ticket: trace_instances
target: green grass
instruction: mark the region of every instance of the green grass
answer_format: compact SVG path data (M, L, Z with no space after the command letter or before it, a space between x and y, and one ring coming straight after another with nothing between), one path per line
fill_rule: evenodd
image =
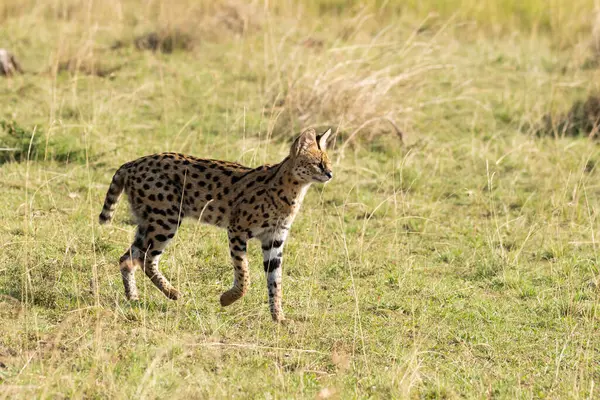
M528 128L549 111L566 111L572 103L598 90L600 73L593 65L593 2L512 2L386 2L371 1L365 6L341 7L337 1L263 3L178 1L167 7L155 2L10 2L0 6L0 39L22 62L26 74L2 80L0 90L0 147L18 149L0 157L0 398L551 398L595 398L600 386L600 336L598 246L600 199L598 144L582 138L536 138ZM122 201L113 225L99 227L96 219L113 172L124 162L152 152L177 151L257 165L283 158L294 135L306 126L331 126L338 135L331 153L336 177L330 184L311 188L287 242L284 260L284 309L291 322L280 326L270 321L259 245L250 244L252 289L246 297L229 308L220 308L218 298L233 280L224 231L186 222L164 256L161 267L185 296L171 303L140 275L140 304L125 301L117 260L133 237L126 202ZM189 35L191 45L168 54L137 51L132 38L151 31ZM388 119L402 130L403 144ZM113 71L101 77L93 74L100 70ZM124 45L111 51L116 40Z

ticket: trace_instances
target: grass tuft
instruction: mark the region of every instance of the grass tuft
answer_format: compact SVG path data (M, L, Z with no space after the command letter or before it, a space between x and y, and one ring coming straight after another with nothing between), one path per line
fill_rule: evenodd
M24 162L30 160L34 161L51 160L64 163L85 163L87 154L86 149L82 147L74 135L65 135L50 137L39 129L27 129L22 127L15 121L0 120L0 164L8 162ZM94 158L91 154L89 158Z
M134 41L135 47L139 50L144 50L159 51L163 53L171 53L175 50L190 50L192 46L192 41L191 37L184 33L176 31L172 33L162 33L152 32L136 37Z
M549 114L544 116L539 128L536 131L536 135L541 136L561 137L568 136L584 136L593 139L598 138L598 132L600 125L600 96L590 95L585 101L577 100L567 113L555 116Z

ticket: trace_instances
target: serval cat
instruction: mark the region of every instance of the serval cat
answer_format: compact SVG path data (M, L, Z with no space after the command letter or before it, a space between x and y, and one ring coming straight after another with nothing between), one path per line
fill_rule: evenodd
M221 306L228 306L245 295L249 286L249 276L247 256L247 241L254 238L261 241L268 290L270 311L274 321L284 321L282 306L282 250L289 231L309 186L315 182L323 183L332 179L331 165L326 152L327 140L331 133L330 129L318 137L313 129L307 129L295 140L287 157L278 164L249 168L236 163L194 157L175 153L165 153L146 156L122 165L112 179L99 220L102 225L111 220L121 193L125 191L138 226L132 246L120 257L120 266L126 296L130 301L139 299L134 273L139 265L159 290L170 299L177 300L181 295L158 269L159 259L185 217L227 229L234 274L233 286L220 296Z

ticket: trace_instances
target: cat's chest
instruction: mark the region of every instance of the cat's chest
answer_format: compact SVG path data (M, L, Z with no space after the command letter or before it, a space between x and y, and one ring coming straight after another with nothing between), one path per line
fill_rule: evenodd
M281 213L280 218L282 221L282 225L286 226L290 226L299 212L308 189L308 186L307 186L300 189L292 199L291 204L287 205L280 209Z
M296 199L296 203L298 209L302 203L307 192L309 188L309 186L307 185L303 187L302 187L298 193Z
M303 202L309 186L305 186L296 191L292 193L288 193L280 197L283 201L281 202L279 208L282 214L287 215L288 217L293 219L300 210L301 206Z

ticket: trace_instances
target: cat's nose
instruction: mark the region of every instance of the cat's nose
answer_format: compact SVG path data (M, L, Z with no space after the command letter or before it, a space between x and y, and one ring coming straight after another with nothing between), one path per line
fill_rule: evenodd
M333 175L334 174L330 171L325 171L325 175L329 178L327 179L332 179Z

